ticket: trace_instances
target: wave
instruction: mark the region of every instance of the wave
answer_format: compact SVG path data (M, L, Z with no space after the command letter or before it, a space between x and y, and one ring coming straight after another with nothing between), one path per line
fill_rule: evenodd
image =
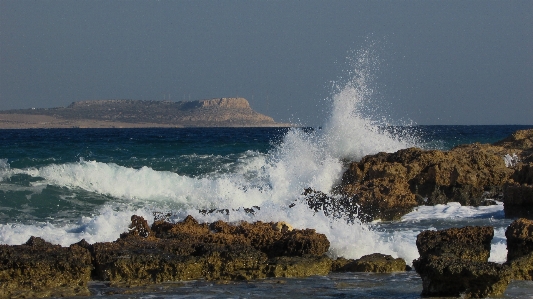
M48 223L37 225L5 224L0 226L0 243L17 244L25 242L30 235L41 236L52 242L67 245L85 238L88 242L113 241L127 228L131 214L135 213L153 221L153 211L171 210L177 221L189 214L201 221L213 221L221 219L228 221L286 221L296 228L314 228L320 233L326 234L331 243L330 255L356 258L366 254L377 252L403 257L409 262L417 256L414 240L415 232L384 235L359 222L349 224L340 219L333 219L309 209L302 199L302 191L308 187L328 193L338 183L344 169L344 159L358 160L366 155L384 151L394 151L414 145L414 139L389 133L369 117L365 116L365 107L372 99L372 90L367 86L373 66L368 52L363 51L349 82L337 86L337 92L329 100L332 104L332 111L323 128L309 132L299 129L290 129L279 144L266 154L249 153L240 158L225 171L213 171L201 177L181 175L171 171L158 171L146 166L137 169L99 161L80 161L75 163L53 164L38 168L11 170L4 172L23 174L42 179L31 184L36 185L51 185L72 189L80 188L87 191L120 199L116 202L109 202L92 216L83 218L77 223L59 226ZM202 215L198 209L234 209L228 215L217 213ZM259 205L260 209L252 215L239 208Z

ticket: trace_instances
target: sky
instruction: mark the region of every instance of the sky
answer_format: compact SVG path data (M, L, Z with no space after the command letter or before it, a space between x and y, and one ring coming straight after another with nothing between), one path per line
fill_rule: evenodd
M75 101L99 99L169 100L176 101L231 97L245 97L255 111L274 117L276 121L312 126L322 126L329 112L336 84L347 81L358 52L368 50L377 64L371 71L373 80L368 85L374 92L371 97L378 115L393 124L446 125L513 124L533 124L533 1L450 0L444 1L338 1L334 0L278 1L235 0L153 1L54 1L0 0L0 110L24 108L45 108L66 106Z

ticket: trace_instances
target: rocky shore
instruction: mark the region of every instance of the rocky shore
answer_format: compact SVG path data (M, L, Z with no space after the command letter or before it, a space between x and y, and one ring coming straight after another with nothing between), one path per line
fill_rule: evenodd
M345 271L384 272L405 271L406 263L401 259L394 259L390 256L378 254L363 257L358 260L338 259L334 261L326 255L330 244L325 235L317 233L312 229L293 229L286 223L244 222L234 225L221 221L200 224L190 216L178 223L170 223L164 220L155 221L151 227L143 217L133 215L130 230L113 242L89 244L83 240L66 248L48 243L40 238L31 237L25 244L12 246L0 245L0 298L8 298L89 295L88 283L95 280L105 282L110 286L125 286L129 287L166 282L201 279L223 281L260 279L270 277L305 277L315 275L326 275L332 271L340 272Z
M503 294L511 280L533 280L533 221L521 218L513 222L506 231L508 255L507 260L504 264L488 262L494 230L491 226L454 228L438 231L424 231L418 235L416 244L421 257L413 261L413 265L423 282L422 296L439 297L484 298L488 296L495 296Z
M456 201L464 205L489 205L494 200L503 200L506 217L517 218L506 230L508 255L505 264L488 262L494 230L491 226L454 228L436 231L423 231L418 235L416 243L420 257L413 261L413 266L422 279L424 296L461 296L465 298L479 298L502 294L511 280L533 280L533 222L531 218L533 205L533 130L517 131L508 138L494 144L476 144L459 146L449 151L424 150L412 148L392 153L379 153L348 164L340 185L335 188L335 195L331 196L316 190L309 189L304 192L308 205L317 212L344 217L350 222L358 218L363 221L398 219L419 205L432 205ZM331 272L393 272L410 270L405 261L379 253L364 256L357 260L338 258L334 260L327 256L330 244L326 236L311 229L293 229L289 223L242 222L230 223L219 221L211 223L198 223L191 215L176 224L158 217L151 226L143 217L132 215L130 229L115 241L90 244L83 240L68 247L53 245L40 238L32 237L23 245L0 245L0 298L17 298L89 295L88 281L101 281L111 286L139 286L165 282L202 279L218 281L262 279L269 277L305 277L313 275L325 275Z
M449 202L458 202L462 205L475 206L495 204L494 200L504 201L505 212L508 217L525 217L531 219L533 213L533 130L520 130L503 140L494 144L474 144L458 146L448 151L432 150L424 150L417 148L410 148L391 153L380 153L364 157L361 161L350 162L339 186L334 189L335 196L329 196L318 190L307 189L304 194L310 207L317 211L321 210L328 214L339 214L350 220L357 218L363 221L384 220L397 220L420 205L428 205L445 204Z

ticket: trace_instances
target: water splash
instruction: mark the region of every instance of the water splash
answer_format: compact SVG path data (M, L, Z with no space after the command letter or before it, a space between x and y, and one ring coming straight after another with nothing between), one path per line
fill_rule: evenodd
M229 221L286 221L296 228L314 228L318 232L326 234L331 243L330 256L356 258L366 254L378 252L404 257L408 261L416 257L416 249L411 239L398 235L385 239L367 226L356 221L352 224L311 211L303 201L302 192L308 187L328 193L337 184L344 170L343 159L359 160L366 155L384 151L389 152L414 145L410 138L401 138L382 129L371 106L373 93L370 83L377 64L372 51L364 50L349 60L351 69L347 82L336 82L334 94L328 100L332 105L331 113L326 120L324 128L310 132L299 129L290 129L280 144L267 154L254 154L242 159L232 172L222 173L217 172L198 178L181 175L172 172L158 171L145 167L138 169L94 161L80 161L76 163L54 164L39 168L23 170L24 174L45 179L33 184L48 184L73 189L77 188L119 199L119 203L111 202L93 216L66 227L59 228L49 224L28 227L16 226L23 239L17 238L7 232L9 227L1 226L2 243L23 242L28 238L26 231L64 245L82 237L92 241L113 241L126 229L129 218L126 214L133 212L144 215L151 221L150 216L154 209L172 211L176 221L182 219L189 214L201 221L211 222L219 219ZM205 208L234 209L229 215L218 213L203 215L198 211ZM239 207L261 206L253 216ZM105 217L110 225L100 225ZM124 209L123 203L129 204L129 208ZM11 231L18 231L12 227Z

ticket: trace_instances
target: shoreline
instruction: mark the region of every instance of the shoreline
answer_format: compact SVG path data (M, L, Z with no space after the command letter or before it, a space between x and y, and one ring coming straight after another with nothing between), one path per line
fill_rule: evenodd
M227 125L223 123L219 125L203 125L190 126L174 124L150 123L134 123L85 119L64 119L56 117L44 115L16 114L0 114L0 129L46 129L69 128L156 128L182 128L205 127L293 127L296 125L284 123L267 124L257 123Z

